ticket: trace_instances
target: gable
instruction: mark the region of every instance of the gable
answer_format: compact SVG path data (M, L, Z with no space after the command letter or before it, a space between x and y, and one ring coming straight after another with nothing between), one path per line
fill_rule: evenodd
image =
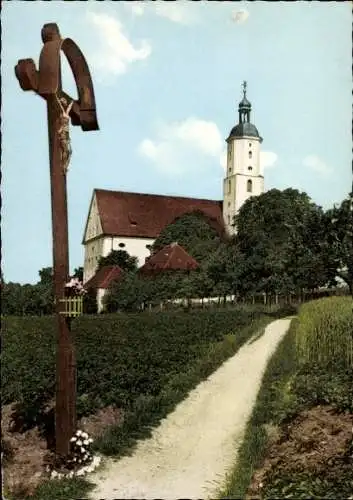
M199 266L196 260L188 254L184 248L177 243L173 243L166 246L149 258L139 271L142 274L155 271L175 270L180 270L184 271L197 269Z
M103 234L102 226L99 212L96 193L94 191L87 219L85 231L83 241L84 243L98 236Z

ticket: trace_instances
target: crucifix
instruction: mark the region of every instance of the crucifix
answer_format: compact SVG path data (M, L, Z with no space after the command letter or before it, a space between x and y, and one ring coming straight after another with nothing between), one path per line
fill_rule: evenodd
M81 51L74 41L68 38L62 39L58 27L55 23L44 24L41 32L43 45L39 60L39 71L32 59L20 59L15 68L15 74L23 91L33 91L47 102L47 109L51 194L54 286L55 302L55 310L57 321L56 380L55 431L56 454L64 458L69 454L70 440L76 429L76 362L74 344L71 328L71 318L65 316L63 300L65 286L69 277L68 226L66 175L72 153L69 132L69 122L75 126L80 125L83 131L99 130L97 119L93 86L88 66ZM73 99L62 90L60 55L62 50L65 54L74 76L78 94L78 100Z

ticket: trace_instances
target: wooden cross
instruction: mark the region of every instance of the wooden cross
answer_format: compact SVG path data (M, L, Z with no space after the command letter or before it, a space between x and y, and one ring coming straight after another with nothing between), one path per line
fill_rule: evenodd
M55 425L56 453L63 458L69 454L70 440L76 429L76 365L74 343L71 331L71 320L63 314L65 305L62 301L69 275L68 226L66 172L71 154L69 134L69 117L73 126L80 125L83 131L91 131L99 129L97 120L93 86L88 66L84 57L78 46L70 38L62 39L56 23L44 24L41 32L43 44L40 56L38 72L32 59L19 60L15 68L15 73L21 88L26 91L33 91L44 99L47 104L51 191L53 253L55 308L58 329L56 359L56 392ZM76 84L79 97L76 101L62 90L60 55L62 50L69 62Z

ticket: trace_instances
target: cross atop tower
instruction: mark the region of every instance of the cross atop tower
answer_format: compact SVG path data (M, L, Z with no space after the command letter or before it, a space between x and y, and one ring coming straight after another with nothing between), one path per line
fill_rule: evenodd
M246 96L247 82L245 81L244 80L242 85L244 97L245 99Z

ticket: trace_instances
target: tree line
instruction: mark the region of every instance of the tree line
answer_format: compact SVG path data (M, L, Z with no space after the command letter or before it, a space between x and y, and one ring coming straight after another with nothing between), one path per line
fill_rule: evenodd
M199 264L199 269L189 272L165 272L150 278L141 277L136 269L125 274L122 280L113 284L105 299L105 306L108 311L140 309L144 303L156 303L170 299L183 298L225 297L231 295L243 298L251 297L257 294L287 295L313 291L323 287L334 287L339 278L353 294L353 228L352 193L340 205L326 211L312 201L307 194L294 189L279 190L273 189L259 196L250 198L244 203L234 220L235 234L230 237L219 233L201 211L182 216L164 229L152 246L151 253L155 253L166 245L177 241Z
M247 299L257 294L278 295L299 294L305 291L314 291L321 287L334 287L339 278L353 295L353 194L349 194L340 205L326 211L312 201L307 194L294 189L279 190L273 189L255 197L251 197L244 203L234 220L235 234L230 237L218 231L217 227L201 212L188 213L178 218L164 229L151 247L151 256L172 242L178 242L199 264L198 270L187 272L164 272L154 276L142 277L137 269L137 258L120 249L99 260L98 269L106 265L119 265L124 271L122 278L111 285L104 299L105 308L108 312L140 310L146 304L157 304L166 300L234 296ZM34 285L2 282L2 315L35 315L52 314L54 310L52 268L48 267L39 271L39 281ZM90 313L97 312L95 290L88 290L84 303L84 311ZM83 267L74 270L74 277L83 278Z

